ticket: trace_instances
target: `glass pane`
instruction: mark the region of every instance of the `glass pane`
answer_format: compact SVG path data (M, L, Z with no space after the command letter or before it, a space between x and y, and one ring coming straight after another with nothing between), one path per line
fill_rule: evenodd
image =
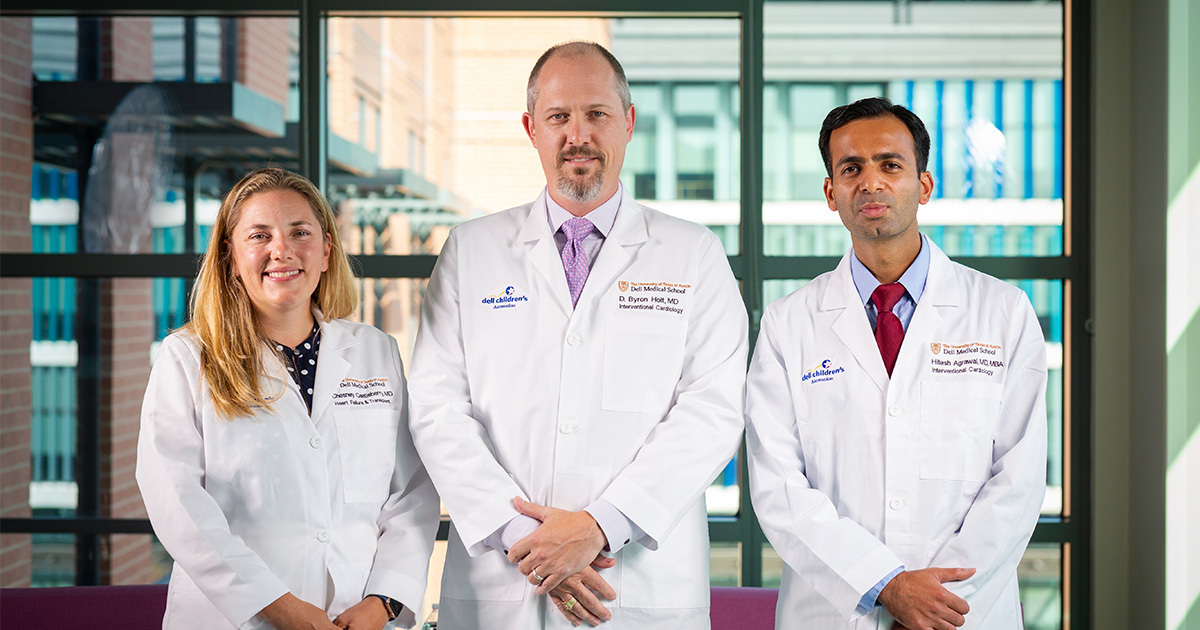
M1057 630L1062 628L1062 557L1060 545L1055 544L1031 544L1027 549L1017 568L1018 579L1025 624L1027 630ZM782 577L783 561L769 544L764 544L762 549L763 587L778 588Z
M27 540L32 539L31 557L32 561L30 585L34 587L49 587L74 586L76 579L76 538L75 534L43 533L39 534L26 535Z
M1057 630L1063 628L1062 593L1062 547L1057 544L1031 544L1027 549L1018 567L1018 579L1026 630Z
M742 544L737 542L712 542L710 546L710 585L715 586L741 586L741 550Z
M171 288L183 280L160 278L89 279L71 278L31 278L29 282L31 328L5 332L24 335L31 405L19 421L30 429L27 434L14 433L10 446L31 464L27 503L35 517L94 516L120 518L146 518L134 477L140 410L154 351L183 308L183 292ZM147 583L162 580L170 563L147 535L114 535L101 537L100 572L102 583ZM38 534L32 536L32 565L25 568L34 585L68 585L74 583L76 538L72 535ZM86 422L97 426L100 473L98 495L92 502L80 496L80 428ZM43 251L76 226L34 225L34 250ZM95 345L80 340L100 340Z
M842 253L850 243L835 213L828 210L821 188L826 172L817 147L820 126L829 109L868 96L884 96L911 109L923 120L932 138L928 166L935 180L934 199L920 210L919 220L925 232L952 255L1003 256L1054 256L1063 253L1063 163L1062 2L1026 1L995 3L961 1L930 3L768 2L765 6L764 79L764 250L767 255L822 255ZM864 48L851 41L865 24L872 26L878 45ZM881 63L878 50L887 50L887 63ZM1022 50L1019 61L1010 51Z
M1061 515L1064 508L1064 420L1065 414L1064 399L1064 352L1063 348L1064 304L1063 282L1059 280L1007 280L1023 290L1028 296L1038 318L1046 344L1048 375L1046 398L1047 417L1047 489L1041 513L1048 515ZM768 304L789 294L807 284L808 280L798 279L765 280L762 284L764 303Z
M1064 303L1063 282L1059 280L1027 280L1006 280L1025 291L1031 302L1041 324L1046 343L1046 353L1048 376L1046 396L1047 418L1047 489L1041 513L1048 515L1061 515L1064 509L1064 415L1064 361L1063 338Z
M396 338L402 361L402 366L406 375L410 363L419 323L420 311L428 280L424 278L356 278L355 283L359 291L359 309L351 319L372 325ZM349 231L343 226L343 234Z
M740 450L726 465L706 490L705 499L709 515L720 516L734 516L739 513L741 495L738 480L738 470L740 455Z
M165 584L169 578L173 562L155 536L142 534L100 535L100 584ZM32 564L30 585L34 587L48 587L71 586L76 584L77 538L75 534L45 533L24 536L32 538ZM35 515L42 516L36 509Z
M26 166L31 171L31 219L35 252L178 253L203 251L221 196L247 171L270 163L295 170L298 166L298 128L292 103L297 86L298 49L297 20L288 18L219 18L201 17L143 17L33 18L32 70L42 82L33 92L33 105L39 113L34 122L34 145ZM98 92L92 87L96 81L119 83L121 90ZM179 325L180 319L162 322L166 328Z
M792 293L806 285L811 280L805 279L780 279L778 280L767 280L763 281L763 303L767 305Z
M100 584L166 584L173 566L173 561L163 548L155 536L146 534L115 534L102 536L99 545Z
M781 558L769 543L764 542L762 546L762 586L770 588L779 588L781 583L783 571L783 562Z
M329 168L330 194L345 219L375 237L376 251L394 254L437 254L449 227L474 217L530 202L547 183L537 155L522 127L528 75L541 53L552 45L574 39L594 40L608 47L621 62L629 79L637 120L619 178L642 204L709 226L720 237L728 253L737 254L740 248L738 79L739 21L710 19L340 18L328 20ZM662 37L668 34L680 46L664 46Z

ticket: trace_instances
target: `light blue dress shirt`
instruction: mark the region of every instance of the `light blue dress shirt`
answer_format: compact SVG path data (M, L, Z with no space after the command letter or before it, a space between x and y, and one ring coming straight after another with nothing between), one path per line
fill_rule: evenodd
M907 290L891 311L901 320L902 328L907 329L926 284L930 259L930 250L925 236L921 234L921 248L916 258L898 281ZM881 284L852 251L850 262L851 275L864 306L868 319L873 331L876 326L878 314L870 298L875 289ZM866 615L876 606L878 596L886 585L906 568L902 565L892 571L864 594L856 610L859 615Z
M915 311L916 305L923 294L928 274L930 260L930 250L926 242L927 238L921 234L921 249L916 258L897 282L905 287L906 292L891 310L900 320L906 331ZM850 267L853 281L862 301L872 328L875 329L878 314L870 298L875 289L881 284L855 254L851 256Z

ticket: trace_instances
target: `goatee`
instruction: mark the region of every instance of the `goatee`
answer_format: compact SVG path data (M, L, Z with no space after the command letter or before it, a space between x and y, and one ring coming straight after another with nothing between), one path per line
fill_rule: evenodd
M576 203L590 203L598 197L603 187L603 172L598 172L594 176L579 180L573 180L560 171L557 182L557 188L564 197ZM574 170L576 175L585 175L587 170L578 168Z
M564 197L576 203L590 203L598 197L603 187L605 162L601 154L586 147L578 147L572 150L558 154L557 160L558 171L557 188ZM581 180L574 180L568 177L563 168L567 161L576 158L595 158L599 163L599 168L593 177L587 177L587 168L571 168L575 176L585 178Z

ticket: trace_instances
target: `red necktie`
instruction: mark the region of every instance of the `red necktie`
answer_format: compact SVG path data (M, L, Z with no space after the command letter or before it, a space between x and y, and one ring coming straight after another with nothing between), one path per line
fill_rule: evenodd
M887 373L891 376L904 335L904 331L901 321L892 311L894 306L905 293L904 285L897 283L879 285L871 295L871 300L877 310L877 320L875 332L875 336Z

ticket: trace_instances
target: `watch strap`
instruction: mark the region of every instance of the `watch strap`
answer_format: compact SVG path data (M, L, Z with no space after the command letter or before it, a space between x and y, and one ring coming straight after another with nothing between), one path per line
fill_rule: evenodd
M402 603L386 596L378 594L371 594L367 596L379 598L383 603L387 612L389 622L397 618L403 609Z

